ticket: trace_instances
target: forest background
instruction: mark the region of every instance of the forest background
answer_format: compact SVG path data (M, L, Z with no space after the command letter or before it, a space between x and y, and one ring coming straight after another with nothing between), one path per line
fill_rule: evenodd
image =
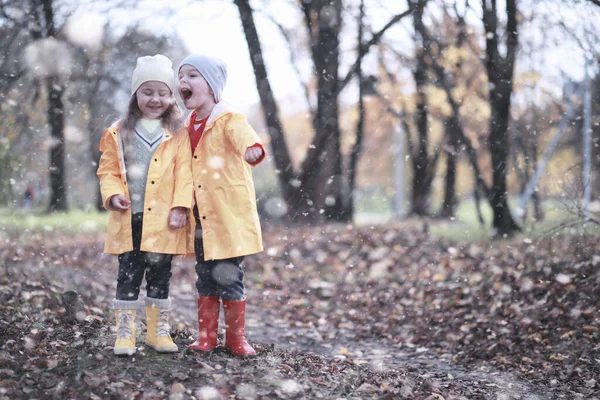
M309 2L283 1L174 1L168 8L155 2L37 1L4 1L1 6L4 54L1 67L2 133L0 144L0 205L14 211L22 208L26 188L33 188L33 204L39 211L100 210L96 173L98 140L103 130L122 115L127 99L127 89L136 56L161 52L170 56L176 65L189 52L206 52L222 58L230 65L230 79L224 97L246 113L268 147L269 158L254 172L258 195L265 221L284 218L307 224L335 221L389 221L405 215L454 217L461 202L459 218L481 221L501 236L518 230L528 216L536 220L544 219L544 201L550 212L566 199L594 208L600 180L592 171L600 164L598 115L600 87L597 77L599 46L597 20L600 7L593 1L426 1L391 2L383 1ZM214 39L210 33L216 31L224 31ZM586 94L590 111L586 113Z

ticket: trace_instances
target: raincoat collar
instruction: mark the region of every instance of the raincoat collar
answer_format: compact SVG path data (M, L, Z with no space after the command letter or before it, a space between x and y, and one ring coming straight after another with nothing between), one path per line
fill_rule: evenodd
M223 115L236 112L232 105L224 101L219 101L213 109L206 124L205 130L210 128L215 121Z
M204 130L205 132L210 129L219 118L227 114L236 113L236 109L230 104L224 101L219 101L221 102L217 103L211 112L205 126ZM193 111L187 116L185 126L187 127L193 123L192 118L195 114L195 111Z

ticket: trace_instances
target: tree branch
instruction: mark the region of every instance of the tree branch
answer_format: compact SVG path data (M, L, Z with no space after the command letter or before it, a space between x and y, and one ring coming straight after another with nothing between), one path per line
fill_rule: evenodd
M395 24L413 12L415 7L413 6L404 12L393 17L384 27L374 34L372 38L367 42L360 45L362 47L362 51L360 51L356 61L354 63L349 70L346 76L340 82L338 86L338 93L342 91L344 88L350 81L353 77L362 59L368 52L371 46L377 44L386 31Z
M263 13L278 29L286 41L288 45L290 58L290 63L292 66L304 91L304 93L308 108L310 114L313 127L316 132L315 118L316 120L316 111L311 103L310 96L310 91L308 83L307 83L302 80L302 76L297 66L297 61L295 53L292 49L292 40L289 34L283 26L269 13Z
M482 0L483 12L483 22L486 35L486 62L488 71L492 70L498 63L499 54L498 49L498 42L497 29L498 17L496 11L496 0L491 0L492 4L491 9L488 7L487 0ZM496 83L496 76L492 74L488 79L491 83Z
M304 18L308 32L311 52L311 59L315 61L316 45L314 38L314 34L313 21L312 22L310 3L302 0L301 8L304 15Z
M484 180L480 169L477 162L477 154L469 139L465 134L460 118L460 107L453 95L451 87L446 76L444 68L438 63L437 58L431 53L431 46L427 46L426 50L431 60L431 67L446 94L448 102L452 110L452 122L454 125L456 132L467 148L468 157L474 171L478 186L482 188L486 196L488 195L489 189ZM430 36L424 26L420 26L420 33L424 39L426 39L435 42Z
M380 99L384 104L386 111L396 117L401 123L403 128L406 133L407 144L408 148L408 152L411 160L415 159L414 146L412 139L411 129L406 117L403 111L399 111L394 108L389 100L376 89L374 89L374 93L376 97Z

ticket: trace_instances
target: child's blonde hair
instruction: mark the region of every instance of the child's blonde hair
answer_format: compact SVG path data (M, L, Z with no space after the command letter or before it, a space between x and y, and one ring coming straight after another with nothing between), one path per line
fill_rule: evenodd
M135 92L130 99L127 112L119 124L121 137L125 143L130 143L135 126L138 120L144 116L138 104ZM178 133L183 125L182 112L174 97L170 98L171 103L160 118L163 127L174 134Z

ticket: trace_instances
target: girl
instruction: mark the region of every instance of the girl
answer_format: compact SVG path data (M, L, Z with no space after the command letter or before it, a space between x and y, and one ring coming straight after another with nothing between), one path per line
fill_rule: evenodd
M187 109L195 110L191 113L187 126L193 154L192 163L195 202L194 211L196 230L195 251L197 276L199 337L189 348L202 351L212 351L217 345L217 339L220 299L223 303L226 328L225 345L235 356L252 356L257 353L245 340L245 301L242 263L244 256L262 251L262 239L251 169L265 158L265 153L259 138L244 116L233 111L229 105L221 100L221 95L226 82L227 72L225 64L221 60L199 55L191 55L184 59L178 68L179 82L179 92Z
M170 337L168 321L171 303L168 296L173 254L185 254L191 250L190 229L182 229L186 224L187 214L192 204L192 179L190 167L191 156L189 139L181 124L181 111L173 97L174 75L171 62L166 56L160 55L139 57L132 77L131 96L127 115L105 131L100 143L101 156L98 170L103 204L111 212L104 252L118 255L119 267L115 299L112 306L116 314L117 335L113 353L130 355L136 352L134 324L140 288L145 273L146 280L146 313L147 329L146 344L160 352L177 352L178 348Z

